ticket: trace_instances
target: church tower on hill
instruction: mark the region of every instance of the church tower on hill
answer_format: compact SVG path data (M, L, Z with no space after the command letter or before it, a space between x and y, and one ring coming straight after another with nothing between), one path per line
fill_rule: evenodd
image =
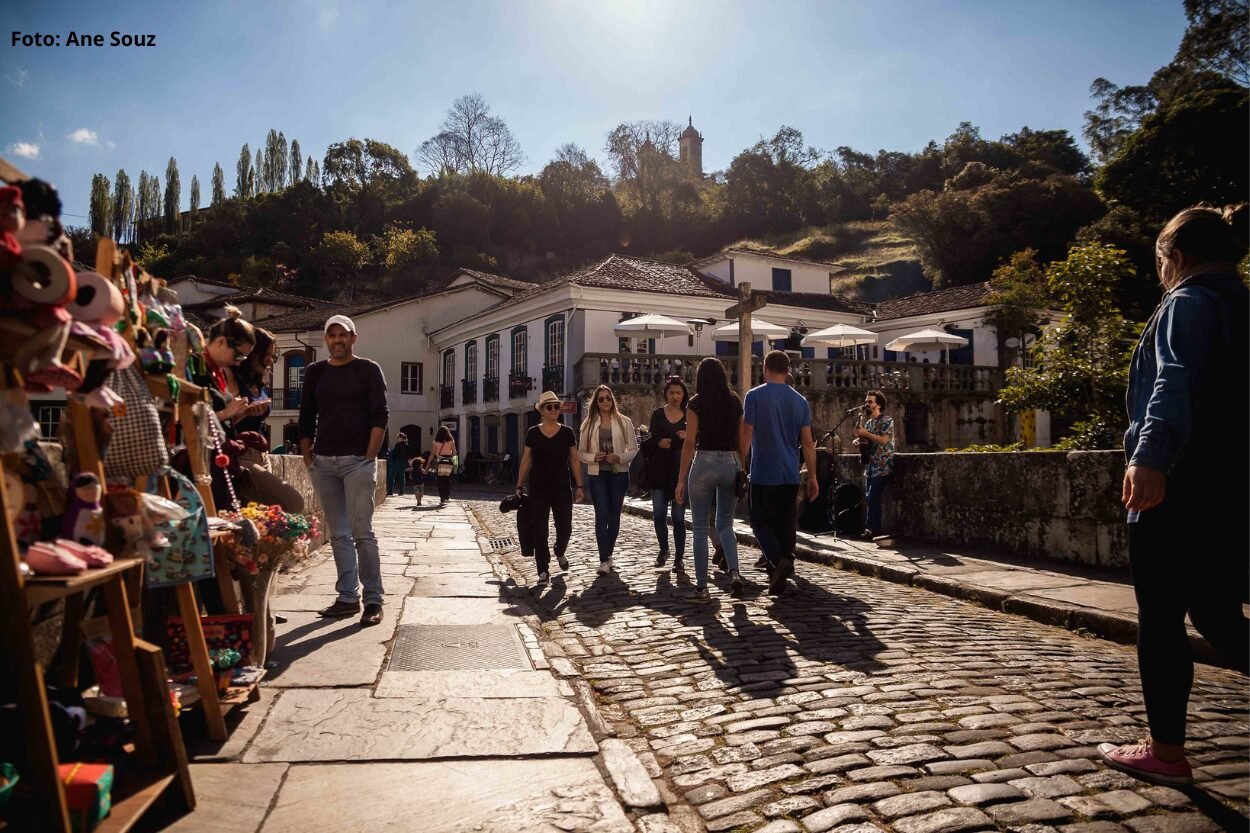
M692 117L688 117L688 126L679 136L679 160L688 166L693 173L700 177L703 177L702 158L702 150L703 136L692 126Z

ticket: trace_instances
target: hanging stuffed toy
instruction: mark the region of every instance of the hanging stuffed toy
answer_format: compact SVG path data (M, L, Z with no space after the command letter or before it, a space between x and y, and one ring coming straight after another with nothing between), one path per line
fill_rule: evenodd
M134 355L126 341L113 327L124 315L124 303L121 293L113 282L94 272L79 272L76 277L79 284L76 295L67 308L74 321L72 326L75 332L88 334L104 346L92 353L82 382L74 393L77 399L98 410L112 412L122 405L122 398L104 383L112 370L126 367L134 361Z
M72 484L69 505L63 518L61 534L63 538L84 544L103 545L106 531L103 506L101 505L102 487L98 477L94 474L83 472L76 476Z

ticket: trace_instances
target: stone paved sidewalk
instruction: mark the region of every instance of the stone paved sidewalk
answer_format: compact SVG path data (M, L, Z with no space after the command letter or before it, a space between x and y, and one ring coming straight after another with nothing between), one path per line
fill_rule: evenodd
M582 504L575 511L572 569L531 594L544 619L544 648L561 677L592 688L605 729L637 752L667 803L671 820L682 831L955 833L983 829L1075 833L1199 833L1221 829L1246 829L1250 776L1247 679L1234 672L1199 665L1190 706L1190 753L1197 785L1185 791L1150 786L1100 765L1094 749L1098 742L1138 740L1147 734L1133 649L906 585L815 564L799 563L797 583L777 599L764 594L764 575L750 568L759 551L739 547L748 587L742 599L731 598L723 575L717 575L712 604L693 604L688 579L654 567L656 548L651 521L626 515L616 552L617 572L597 576L591 508ZM504 547L515 534L514 516L498 513L497 498L470 506L482 532ZM512 548L503 558L517 586L533 584L534 566Z
M553 674L539 644L540 622L527 605L527 592L498 578L459 501L441 509L406 498L387 499L375 515L386 595L385 620L379 627L361 628L357 617L328 621L315 613L334 600L335 571L328 545L296 571L280 577L273 606L290 620L278 626L274 667L264 683L261 700L232 714L233 732L225 744L203 744L191 749L198 809L162 829L184 833L306 833L313 831L429 831L634 833L633 819L647 818L652 833L666 825L658 792L631 749L615 740L599 745L580 706L588 692Z

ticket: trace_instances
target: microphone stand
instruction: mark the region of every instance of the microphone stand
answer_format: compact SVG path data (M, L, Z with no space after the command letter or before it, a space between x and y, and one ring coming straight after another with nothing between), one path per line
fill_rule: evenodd
M833 458L831 462L831 477L830 494L828 504L828 517L827 521L835 540L840 539L840 531L837 526L836 509L834 500L839 484L837 455L831 452ZM822 444L831 436L835 437L842 424L852 417L862 413L863 408L854 408L847 412L821 439Z

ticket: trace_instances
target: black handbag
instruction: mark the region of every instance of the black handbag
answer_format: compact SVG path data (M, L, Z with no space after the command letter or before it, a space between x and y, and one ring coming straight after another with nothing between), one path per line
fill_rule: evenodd
M742 498L746 496L749 483L748 475L746 471L742 469L738 469L736 473L734 490L737 497Z

